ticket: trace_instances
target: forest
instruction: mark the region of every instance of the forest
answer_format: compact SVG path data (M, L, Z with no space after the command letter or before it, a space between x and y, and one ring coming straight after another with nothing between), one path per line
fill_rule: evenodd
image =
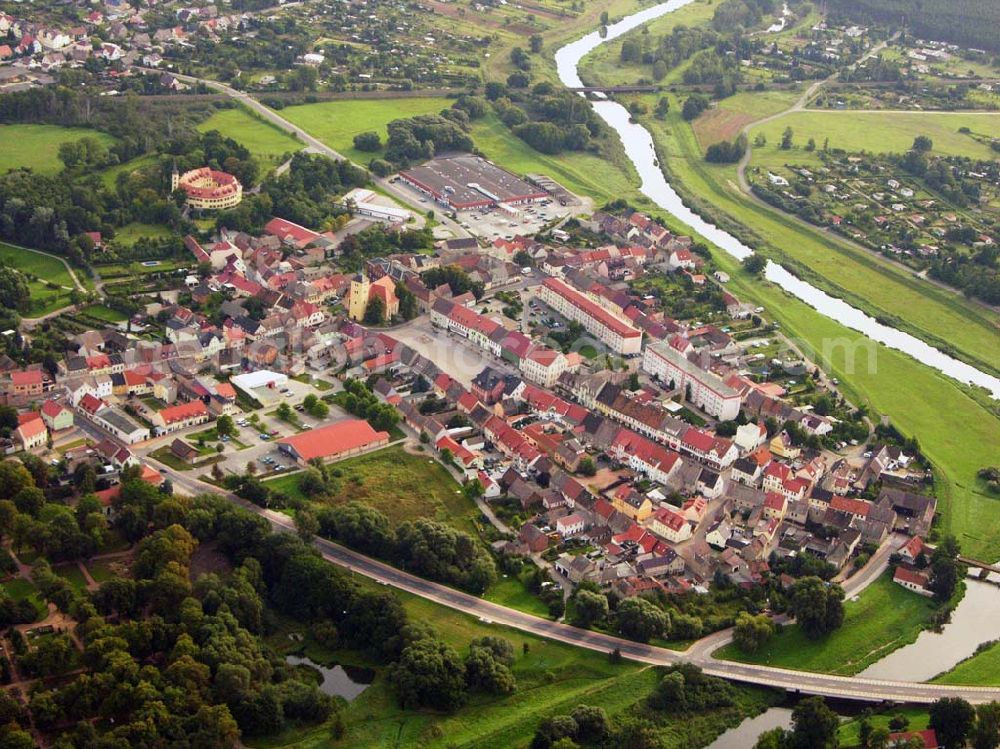
M947 41L966 46L1000 53L1000 4L992 0L830 0L828 7L831 14L859 22L877 22L899 26L900 19L904 19L909 32L919 37Z

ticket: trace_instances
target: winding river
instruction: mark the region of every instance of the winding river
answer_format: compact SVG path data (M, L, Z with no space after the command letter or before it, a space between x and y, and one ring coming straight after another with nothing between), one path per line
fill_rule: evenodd
M795 276L779 264L768 261L765 277L822 314L875 341L902 352L958 381L983 387L1000 400L1000 380L944 353L912 335L883 324L844 301L830 295ZM705 220L688 208L667 181L657 164L652 135L642 126L630 121L630 114L621 104L607 100L590 102L598 115L619 134L625 150L641 179L640 191L656 204L714 244L738 259L753 255L753 250L725 231ZM605 36L596 31L559 49L554 55L560 80L567 87L583 87L578 71L579 62L596 47L648 22L685 6L694 0L668 0L631 15L608 27Z

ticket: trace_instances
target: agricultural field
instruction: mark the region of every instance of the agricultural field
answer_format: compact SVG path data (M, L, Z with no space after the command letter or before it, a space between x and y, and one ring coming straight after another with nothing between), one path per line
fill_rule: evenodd
M800 94L797 90L783 89L758 92L742 92L722 100L701 115L692 123L698 143L702 150L717 142L735 140L746 126L763 118L777 114L792 106Z
M1000 126L1000 113L936 112L861 112L848 110L828 111L810 111L790 113L749 130L751 142L759 133L766 137L767 145L762 148L754 148L751 165L765 167L782 166L791 158L798 159L804 152L804 147L811 136L820 147L829 139L829 147L853 152L864 151L875 153L902 153L909 150L916 136L923 135L932 138L935 153L962 156L977 159L990 159L996 156L987 144L958 131L965 127L978 134L995 134ZM790 152L779 148L782 134L786 127L792 127L796 147Z
M304 146L297 139L274 126L259 119L243 109L239 107L219 110L197 127L202 132L217 130L225 136L233 139L245 146L262 162L263 167L276 166L284 154L300 150Z
M364 455L338 462L332 466L341 473L341 491L329 500L333 505L358 500L384 513L393 524L420 518L436 519L477 536L473 521L478 514L474 504L465 497L457 483L443 466L429 456L416 455L406 452L402 446L393 446ZM304 498L298 488L299 474L291 474L265 482L267 486L295 498Z
M18 167L29 167L36 173L49 175L57 173L64 167L58 157L58 149L61 143L75 141L85 137L91 137L108 147L116 141L113 137L104 133L86 128L71 128L54 125L32 124L16 124L12 125L0 125L0 175Z
M856 600L845 601L843 626L819 641L810 641L795 624L787 625L766 644L761 652L752 655L741 652L735 645L728 645L713 654L715 658L799 670L848 675L854 675L898 648L913 642L930 621L935 608L931 601L892 582L891 576L886 573L861 593Z

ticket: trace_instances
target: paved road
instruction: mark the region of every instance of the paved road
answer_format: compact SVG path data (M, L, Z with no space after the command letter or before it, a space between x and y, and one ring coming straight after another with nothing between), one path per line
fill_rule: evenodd
M175 73L176 78L186 83L201 84L225 94L239 102L278 128L293 135L306 145L310 151L324 155L336 160L351 161L347 157L335 150L260 102L249 94L216 81ZM433 207L435 214L435 219L456 237L467 237L473 236L445 214L439 205L421 204L417 194L395 183L390 183L387 179L371 176L377 185L421 216ZM151 69L139 68L148 72L164 72ZM366 168L363 164L358 166Z
M687 651L676 651L631 641L541 618L496 604L410 574L326 540L317 538L314 543L326 560L374 580L474 616L485 622L505 626L594 651L609 653L617 648L626 658L653 665L670 665L687 662L698 666L711 675L757 685L779 688L794 692L873 702L889 701L928 704L944 696L958 696L977 704L1000 699L1000 688L980 687L960 687L836 676L715 660L710 655L711 648L696 645ZM294 523L286 515L249 504L230 493L227 498L268 520L276 530L294 531ZM176 488L192 493L219 492L217 488L176 472L168 471Z

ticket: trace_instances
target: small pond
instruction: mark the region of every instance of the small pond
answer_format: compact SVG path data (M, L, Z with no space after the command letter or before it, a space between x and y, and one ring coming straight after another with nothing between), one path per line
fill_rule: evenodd
M288 655L285 659L286 663L293 666L307 666L318 672L323 677L319 687L325 694L339 696L350 702L363 692L372 683L375 673L370 669L359 667L336 665L329 667L318 664L307 657L296 655Z

